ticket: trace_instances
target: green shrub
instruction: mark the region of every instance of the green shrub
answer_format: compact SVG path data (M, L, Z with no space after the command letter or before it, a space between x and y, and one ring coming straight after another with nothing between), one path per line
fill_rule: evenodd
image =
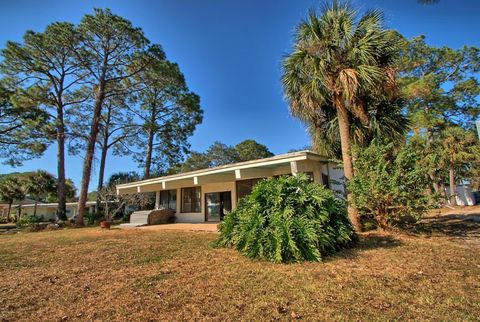
M353 201L363 219L375 219L379 226L386 229L408 222L414 222L421 218L422 214L430 208L430 198L426 192L429 185L426 168L419 165L419 155L407 145L400 149L391 144L383 144L375 140L366 148L358 148L354 149L356 157L355 162L355 176L348 184L348 188L352 193Z
M8 221L6 217L0 216L0 224L4 224L9 222Z
M90 212L85 215L85 216L87 223L87 225L93 225L97 222L103 219L104 219L104 215L101 213L90 213Z
M336 199L332 191L312 182L304 175L295 176L283 176L277 179L268 179L258 182L253 189L252 193L239 201L237 208L231 213L226 216L220 226L220 236L217 244L224 247L233 247L246 256L253 259L263 259L275 262L321 261L322 257L350 244L356 237L352 227L346 215L346 209L343 201Z
M43 216L33 215L24 215L16 222L17 226L22 227L36 226L36 225L44 220Z

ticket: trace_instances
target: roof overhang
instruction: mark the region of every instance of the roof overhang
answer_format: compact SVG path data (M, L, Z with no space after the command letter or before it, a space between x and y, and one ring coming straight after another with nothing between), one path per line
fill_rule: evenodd
M275 175L278 169L284 167L288 167L292 169L297 166L295 162L309 160L323 162L328 162L328 159L310 151L300 151L276 156L268 158L243 162L217 167L150 179L117 185L117 194L126 194L148 192L199 185L218 182L224 182Z

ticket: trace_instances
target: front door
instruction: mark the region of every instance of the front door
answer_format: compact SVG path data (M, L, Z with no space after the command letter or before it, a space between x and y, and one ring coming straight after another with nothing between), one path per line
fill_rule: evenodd
M232 210L231 203L231 191L221 192L207 193L205 194L206 208L205 212L206 216L206 221L219 221L223 219L224 215Z

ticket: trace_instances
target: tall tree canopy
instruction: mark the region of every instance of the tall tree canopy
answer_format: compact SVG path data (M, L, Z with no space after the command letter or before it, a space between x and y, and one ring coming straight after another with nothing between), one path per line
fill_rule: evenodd
M359 122L363 127L368 127L371 119L367 105L369 101L387 98L393 96L396 88L394 63L397 52L398 39L391 32L383 27L381 11L371 10L361 17L347 4L334 0L332 4L327 4L318 12L312 10L306 19L299 24L295 33L295 42L293 52L284 59L283 66L283 87L293 115L310 124L317 122L324 123L332 120L332 114L336 115L340 137L342 159L346 179L350 180L354 176L351 150L352 137L351 139L352 119ZM351 193L346 193L349 204L349 217L358 231L360 227L356 210L351 204Z
M55 138L57 142L57 168L59 182L58 189L58 196L59 202L57 213L60 218L66 219L65 172L65 141L66 137L65 118L65 109L86 99L78 94L78 87L84 79L85 75L81 67L81 62L75 57L74 53L78 46L79 37L74 25L70 23L52 23L42 32L26 31L22 43L8 41L6 47L1 52L2 57L1 70L16 93L16 106L26 109L33 106L42 108L44 113L48 114L51 124L55 130Z
M0 159L4 159L4 163L13 166L21 166L23 161L41 156L46 149L50 141L46 135L50 130L48 122L49 117L42 109L37 106L15 106L15 93L9 90L0 84L0 148L1 152Z
M480 85L478 79L478 74L480 70L480 48L466 46L459 49L454 49L447 47L432 47L426 44L424 35L402 42L402 52L397 64L400 71L399 83L414 130L418 133L427 132L430 140L443 129L450 125L457 125L466 128L472 128L474 121L480 116L480 104L477 98L480 94Z
M200 97L189 90L186 84L184 77L177 64L167 61L163 52L159 47L151 53L154 58L147 67L137 74L134 78L140 88L136 95L136 99L139 108L130 109L139 120L136 142L137 151L133 151L135 159L144 169L144 178L149 178L151 174L152 163L156 166L156 171L164 171L169 166L179 162L188 151L189 145L187 140L193 133L197 125L202 122L203 112L200 106Z
M148 50L149 41L144 35L141 29L132 26L131 22L113 13L107 9L95 9L94 15L84 15L78 27L80 42L79 50L76 51L76 55L86 73L93 96L93 111L91 116L90 129L86 146L79 200L78 206L77 225L84 225L83 219L86 210L85 206L87 198L93 161L105 99L120 92L130 90L127 81L133 76L145 68L148 63L148 59L137 59Z

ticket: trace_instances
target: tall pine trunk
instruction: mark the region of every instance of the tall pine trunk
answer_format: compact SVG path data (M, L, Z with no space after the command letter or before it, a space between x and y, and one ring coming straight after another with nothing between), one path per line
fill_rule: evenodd
M150 177L151 167L151 163L153 151L153 142L155 133L154 133L156 110L155 106L152 107L152 108L150 120L150 125L148 128L148 134L147 147L145 163L144 174L144 179L148 179Z
M108 147L109 141L109 128L111 113L111 108L108 108L103 135L102 149L101 153L99 174L97 189L96 208L97 214L100 210L101 206L101 202L99 194L103 188L104 184L104 177L106 162L107 155L109 146Z
M333 100L336 105L340 136L342 157L344 169L344 174L346 181L350 181L353 177L354 173L351 153L350 140L350 123L347 110L343 101L343 100L340 96ZM348 216L352 224L357 232L361 231L361 227L358 215L358 211L352 204L352 197L351 192L347 191Z
M449 175L450 195L450 201L452 206L457 206L456 197L456 187L455 180L454 165L452 161L449 166Z
M80 226L84 226L84 218L86 209L86 205L93 161L97 137L98 135L102 109L105 95L106 80L105 82L107 61L108 57L105 55L102 72L95 97L94 111L91 125L90 134L88 140L82 175L81 188L78 205L78 211L76 219L76 225Z
M65 130L63 110L63 106L59 106L57 110L57 142L58 146L57 159L57 172L58 176L57 197L58 201L57 212L57 218L63 220L67 220L66 211L66 186L65 163Z

